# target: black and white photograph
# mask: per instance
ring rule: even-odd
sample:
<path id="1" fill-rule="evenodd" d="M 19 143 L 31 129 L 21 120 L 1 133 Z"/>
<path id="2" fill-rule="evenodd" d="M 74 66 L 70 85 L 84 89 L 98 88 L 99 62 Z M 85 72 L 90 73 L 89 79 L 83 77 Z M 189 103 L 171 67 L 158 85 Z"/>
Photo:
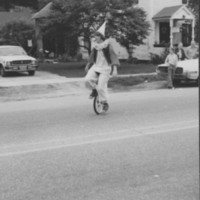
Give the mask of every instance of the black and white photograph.
<path id="1" fill-rule="evenodd" d="M 0 200 L 199 200 L 199 90 L 199 0 L 0 0 Z"/>

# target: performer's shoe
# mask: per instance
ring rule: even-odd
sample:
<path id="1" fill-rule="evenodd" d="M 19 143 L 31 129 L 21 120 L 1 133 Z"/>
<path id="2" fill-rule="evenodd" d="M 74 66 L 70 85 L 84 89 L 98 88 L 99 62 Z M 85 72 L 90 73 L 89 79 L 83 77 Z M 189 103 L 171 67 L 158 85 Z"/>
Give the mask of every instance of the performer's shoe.
<path id="1" fill-rule="evenodd" d="M 98 95 L 97 90 L 95 89 L 93 89 L 89 97 L 89 99 L 92 99 Z"/>
<path id="2" fill-rule="evenodd" d="M 105 112 L 108 111 L 109 107 L 109 104 L 106 102 L 101 103 L 103 104 L 103 109 Z"/>

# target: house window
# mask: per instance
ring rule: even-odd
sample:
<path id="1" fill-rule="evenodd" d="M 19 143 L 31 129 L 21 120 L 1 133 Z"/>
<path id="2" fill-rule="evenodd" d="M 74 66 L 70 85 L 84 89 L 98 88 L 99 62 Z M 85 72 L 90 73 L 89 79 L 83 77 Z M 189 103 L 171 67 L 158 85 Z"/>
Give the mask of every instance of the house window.
<path id="1" fill-rule="evenodd" d="M 192 25 L 190 24 L 183 24 L 180 30 L 182 34 L 182 42 L 184 46 L 186 46 L 190 45 L 190 43 L 192 39 L 191 35 L 192 37 Z"/>
<path id="2" fill-rule="evenodd" d="M 160 22 L 160 28 L 159 26 L 160 32 L 159 30 L 160 34 L 160 45 L 163 45 L 164 46 L 169 44 L 170 42 L 170 26 L 169 22 Z"/>
<path id="3" fill-rule="evenodd" d="M 182 4 L 187 4 L 187 0 L 182 0 Z"/>

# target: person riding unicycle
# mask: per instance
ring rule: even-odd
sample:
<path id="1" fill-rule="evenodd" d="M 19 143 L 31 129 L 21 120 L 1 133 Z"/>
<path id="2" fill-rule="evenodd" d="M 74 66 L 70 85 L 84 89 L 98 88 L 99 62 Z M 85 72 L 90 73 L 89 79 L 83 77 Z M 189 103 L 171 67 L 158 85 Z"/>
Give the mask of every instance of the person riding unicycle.
<path id="1" fill-rule="evenodd" d="M 89 97 L 90 99 L 94 98 L 98 93 L 99 97 L 99 98 L 103 105 L 103 111 L 107 111 L 109 107 L 108 100 L 108 82 L 111 75 L 116 69 L 120 64 L 116 54 L 113 49 L 112 45 L 110 43 L 109 39 L 105 40 L 105 30 L 106 22 L 104 22 L 102 26 L 95 32 L 94 36 L 95 40 L 92 51 L 91 52 L 88 63 L 85 68 L 85 70 L 87 73 L 85 80 L 86 87 L 92 90 L 92 92 Z"/>

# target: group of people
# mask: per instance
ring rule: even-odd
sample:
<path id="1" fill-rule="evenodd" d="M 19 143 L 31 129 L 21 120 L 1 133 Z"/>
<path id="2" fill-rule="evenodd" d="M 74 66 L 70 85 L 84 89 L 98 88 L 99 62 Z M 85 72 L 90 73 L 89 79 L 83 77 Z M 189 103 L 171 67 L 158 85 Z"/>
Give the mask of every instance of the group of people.
<path id="1" fill-rule="evenodd" d="M 105 35 L 105 31 L 106 21 L 99 29 L 98 29 L 94 35 L 94 39 L 95 39 L 92 51 L 90 55 L 89 61 L 85 68 L 87 74 L 85 78 L 86 87 L 93 91 L 92 92 L 89 97 L 94 98 L 98 94 L 101 101 L 103 105 L 103 110 L 107 111 L 109 107 L 108 100 L 108 91 L 107 87 L 109 79 L 113 72 L 113 69 L 116 69 L 120 64 L 116 54 L 112 47 L 108 38 L 106 41 Z M 193 40 L 190 46 L 184 51 L 182 42 L 178 45 L 177 49 L 170 48 L 169 53 L 165 61 L 168 65 L 168 88 L 173 88 L 173 79 L 178 60 L 191 59 L 198 57 L 198 48 Z"/>
<path id="2" fill-rule="evenodd" d="M 193 40 L 190 45 L 186 50 L 186 52 L 183 48 L 183 44 L 181 43 L 179 43 L 178 47 L 176 49 L 172 47 L 170 47 L 169 52 L 165 60 L 165 63 L 168 64 L 168 70 L 167 87 L 170 89 L 174 88 L 173 83 L 174 75 L 177 64 L 179 60 L 192 59 L 198 58 L 198 53 L 199 55 L 198 48 Z"/>

